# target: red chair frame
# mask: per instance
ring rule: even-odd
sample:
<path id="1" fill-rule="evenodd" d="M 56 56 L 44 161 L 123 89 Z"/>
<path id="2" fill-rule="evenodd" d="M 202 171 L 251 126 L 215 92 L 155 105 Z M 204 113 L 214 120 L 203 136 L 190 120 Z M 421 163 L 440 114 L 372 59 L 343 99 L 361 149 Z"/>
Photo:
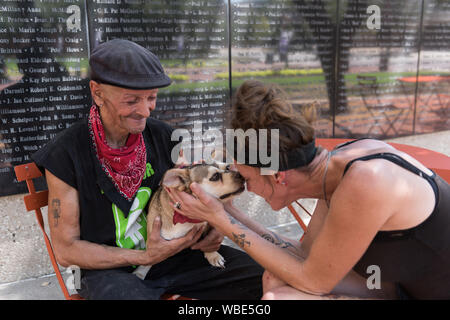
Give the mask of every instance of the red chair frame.
<path id="1" fill-rule="evenodd" d="M 19 182 L 26 181 L 29 193 L 24 196 L 24 201 L 27 211 L 35 211 L 37 221 L 42 231 L 49 256 L 58 281 L 61 289 L 66 300 L 83 300 L 85 299 L 78 294 L 70 294 L 64 281 L 56 259 L 50 239 L 45 229 L 41 208 L 42 208 L 48 205 L 48 190 L 45 190 L 36 192 L 33 179 L 43 176 L 41 172 L 33 161 L 32 162 L 20 165 L 14 167 L 16 177 Z M 192 300 L 191 298 L 187 298 L 176 294 L 164 294 L 160 299 L 167 300 Z"/>

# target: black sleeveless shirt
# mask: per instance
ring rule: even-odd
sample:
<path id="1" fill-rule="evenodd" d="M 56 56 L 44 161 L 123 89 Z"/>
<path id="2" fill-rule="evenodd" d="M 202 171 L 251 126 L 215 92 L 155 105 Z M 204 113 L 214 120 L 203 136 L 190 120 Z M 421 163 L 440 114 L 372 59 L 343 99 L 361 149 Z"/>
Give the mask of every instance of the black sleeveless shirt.
<path id="1" fill-rule="evenodd" d="M 367 269 L 371 264 L 380 267 L 381 281 L 395 282 L 410 298 L 421 299 L 450 299 L 450 188 L 449 184 L 433 172 L 431 177 L 396 154 L 390 153 L 376 153 L 351 160 L 345 167 L 344 174 L 355 161 L 366 161 L 374 159 L 384 159 L 390 161 L 423 178 L 432 186 L 436 199 L 434 210 L 428 218 L 420 224 L 410 229 L 391 231 L 379 231 L 364 254 L 354 267 L 355 271 L 363 277 L 368 277 Z M 359 140 L 355 140 L 339 146 L 339 148 Z"/>
<path id="2" fill-rule="evenodd" d="M 174 165 L 171 159 L 171 150 L 179 142 L 171 140 L 172 129 L 168 124 L 150 117 L 142 134 L 146 147 L 147 157 L 146 170 L 139 190 L 131 201 L 127 200 L 115 187 L 112 181 L 103 170 L 93 148 L 89 134 L 89 128 L 87 119 L 81 120 L 59 134 L 31 156 L 43 172 L 46 168 L 57 177 L 78 191 L 80 218 L 80 239 L 95 243 L 131 249 L 145 249 L 147 235 L 146 220 L 146 213 L 151 198 L 158 187 L 164 173 Z"/>

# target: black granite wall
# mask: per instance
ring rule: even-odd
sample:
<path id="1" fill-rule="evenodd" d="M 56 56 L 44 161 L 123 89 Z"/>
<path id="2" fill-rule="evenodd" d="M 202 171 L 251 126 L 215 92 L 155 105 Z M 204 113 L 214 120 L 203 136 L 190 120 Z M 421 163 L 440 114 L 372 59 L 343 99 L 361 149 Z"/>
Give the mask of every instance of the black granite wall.
<path id="1" fill-rule="evenodd" d="M 298 108 L 312 107 L 319 117 L 315 124 L 318 137 L 348 137 L 369 136 L 384 138 L 449 129 L 450 90 L 450 3 L 445 0 L 254 0 L 230 1 L 208 0 L 102 0 L 86 1 L 64 0 L 0 0 L 0 196 L 25 192 L 26 186 L 15 181 L 12 166 L 30 161 L 30 155 L 60 131 L 86 116 L 91 104 L 88 73 L 89 52 L 99 43 L 115 38 L 125 38 L 143 45 L 159 56 L 166 70 L 174 80 L 173 85 L 159 92 L 155 117 L 166 121 L 175 127 L 191 130 L 201 121 L 203 130 L 225 128 L 230 98 L 235 88 L 246 79 L 252 78 L 279 84 L 288 94 L 293 105 Z"/>

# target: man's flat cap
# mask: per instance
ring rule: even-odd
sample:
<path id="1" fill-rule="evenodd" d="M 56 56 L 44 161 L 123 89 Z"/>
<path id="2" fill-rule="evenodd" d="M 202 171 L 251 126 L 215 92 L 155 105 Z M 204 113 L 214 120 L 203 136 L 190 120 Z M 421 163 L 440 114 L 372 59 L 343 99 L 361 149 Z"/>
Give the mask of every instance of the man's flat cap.
<path id="1" fill-rule="evenodd" d="M 145 48 L 131 41 L 119 39 L 116 39 L 100 44 L 93 49 L 89 62 L 91 79 L 98 82 L 136 90 L 151 89 L 165 87 L 171 84 L 171 79 L 166 75 L 162 66 L 157 56 Z"/>

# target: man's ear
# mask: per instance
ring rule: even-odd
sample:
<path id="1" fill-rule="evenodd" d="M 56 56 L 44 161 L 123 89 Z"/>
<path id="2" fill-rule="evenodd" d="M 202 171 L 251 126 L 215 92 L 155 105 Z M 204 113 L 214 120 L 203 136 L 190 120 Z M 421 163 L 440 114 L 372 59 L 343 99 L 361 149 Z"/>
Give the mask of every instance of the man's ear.
<path id="1" fill-rule="evenodd" d="M 101 90 L 99 83 L 96 82 L 92 80 L 89 83 L 91 94 L 94 101 L 97 106 L 102 106 L 104 103 Z"/>
<path id="2" fill-rule="evenodd" d="M 162 185 L 165 187 L 174 188 L 178 188 L 178 187 L 187 185 L 189 182 L 189 173 L 187 169 L 182 169 L 176 168 L 178 169 L 172 169 L 167 171 L 164 176 L 162 181 Z"/>

